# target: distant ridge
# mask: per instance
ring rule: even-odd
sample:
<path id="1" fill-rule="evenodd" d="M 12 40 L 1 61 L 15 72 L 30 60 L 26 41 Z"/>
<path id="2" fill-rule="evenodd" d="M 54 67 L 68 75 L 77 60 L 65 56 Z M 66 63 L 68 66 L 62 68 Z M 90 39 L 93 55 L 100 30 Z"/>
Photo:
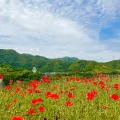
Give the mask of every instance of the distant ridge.
<path id="1" fill-rule="evenodd" d="M 65 56 L 67 57 L 59 58 L 55 58 L 58 60 L 62 60 L 68 62 L 73 62 L 80 59 L 76 58 L 77 57 L 71 57 Z"/>

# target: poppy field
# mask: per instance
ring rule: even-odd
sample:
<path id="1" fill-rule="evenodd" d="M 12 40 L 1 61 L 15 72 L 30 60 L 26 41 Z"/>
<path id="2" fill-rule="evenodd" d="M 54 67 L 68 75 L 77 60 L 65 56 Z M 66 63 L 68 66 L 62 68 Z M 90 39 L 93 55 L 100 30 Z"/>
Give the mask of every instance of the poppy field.
<path id="1" fill-rule="evenodd" d="M 54 79 L 47 76 L 42 77 L 41 80 L 32 80 L 27 83 L 23 83 L 22 80 L 18 80 L 15 84 L 12 80 L 10 80 L 9 85 L 5 86 L 6 87 L 0 89 L 0 120 L 120 120 L 120 113 L 119 115 L 120 109 L 120 77 L 118 74 L 113 76 L 106 76 L 103 74 L 95 74 L 93 78 L 86 78 L 88 77 L 81 78 L 77 76 L 56 76 Z"/>

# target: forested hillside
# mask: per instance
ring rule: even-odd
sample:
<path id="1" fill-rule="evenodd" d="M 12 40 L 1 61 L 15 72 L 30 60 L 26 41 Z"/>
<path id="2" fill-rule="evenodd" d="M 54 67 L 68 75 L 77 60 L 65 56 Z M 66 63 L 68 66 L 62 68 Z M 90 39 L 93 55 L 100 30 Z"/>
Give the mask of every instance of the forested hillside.
<path id="1" fill-rule="evenodd" d="M 110 61 L 105 63 L 95 62 L 97 61 L 80 60 L 77 58 L 72 57 L 67 57 L 55 59 L 51 59 L 41 56 L 37 56 L 39 55 L 34 56 L 29 54 L 20 54 L 14 50 L 10 50 L 0 49 L 0 65 L 13 66 L 11 67 L 22 69 L 32 70 L 33 67 L 36 67 L 39 72 L 72 72 L 77 69 L 79 72 L 90 73 L 120 73 L 120 60 L 119 60 Z"/>

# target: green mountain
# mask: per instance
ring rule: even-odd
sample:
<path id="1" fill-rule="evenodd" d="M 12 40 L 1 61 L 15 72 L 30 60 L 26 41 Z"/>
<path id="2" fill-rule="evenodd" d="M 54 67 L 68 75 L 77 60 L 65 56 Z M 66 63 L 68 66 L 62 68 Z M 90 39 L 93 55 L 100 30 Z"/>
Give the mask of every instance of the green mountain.
<path id="1" fill-rule="evenodd" d="M 8 50 L 0 49 L 0 64 L 5 64 L 10 65 L 17 68 L 25 68 L 30 70 L 31 69 L 35 66 L 38 68 L 39 68 L 46 64 L 46 63 L 48 59 L 44 57 L 40 56 L 35 56 L 28 54 L 20 54 L 18 53 L 14 50 Z"/>
<path id="2" fill-rule="evenodd" d="M 45 57 L 36 55 L 36 56 L 29 54 L 20 54 L 14 50 L 9 49 L 11 50 L 0 49 L 0 65 L 10 66 L 15 68 L 24 69 L 32 70 L 33 67 L 36 67 L 39 72 L 72 72 L 77 69 L 82 73 L 82 72 L 87 73 L 120 73 L 120 60 L 108 61 L 110 62 L 102 63 L 94 61 L 84 60 L 79 60 L 78 58 L 72 57 L 66 57 L 54 59 L 49 59 Z M 0 69 L 2 70 L 2 66 Z M 5 66 L 4 70 L 6 68 Z M 9 69 L 10 70 L 13 68 Z"/>
<path id="3" fill-rule="evenodd" d="M 66 72 L 70 64 L 70 63 L 62 60 L 58 60 L 52 59 L 54 60 L 50 59 L 46 64 L 39 69 L 41 72 Z"/>

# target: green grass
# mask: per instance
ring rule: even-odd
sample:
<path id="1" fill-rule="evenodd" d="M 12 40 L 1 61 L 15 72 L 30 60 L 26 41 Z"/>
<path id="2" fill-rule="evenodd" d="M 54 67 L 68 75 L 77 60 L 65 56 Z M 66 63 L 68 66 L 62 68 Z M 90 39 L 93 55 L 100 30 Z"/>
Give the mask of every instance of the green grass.
<path id="1" fill-rule="evenodd" d="M 36 93 L 34 92 L 30 94 L 26 91 L 31 87 L 26 85 L 25 86 L 19 85 L 15 82 L 12 86 L 12 89 L 7 90 L 6 88 L 2 88 L 0 91 L 0 120 L 10 120 L 14 116 L 23 116 L 25 120 L 77 120 L 120 120 L 120 113 L 119 115 L 120 107 L 120 100 L 115 100 L 110 98 L 110 95 L 115 94 L 117 94 L 120 98 L 120 86 L 117 91 L 114 87 L 114 83 L 120 85 L 120 78 L 119 76 L 105 77 L 106 76 L 101 77 L 99 76 L 94 78 L 94 81 L 91 81 L 90 79 L 86 82 L 82 78 L 80 82 L 76 82 L 76 79 L 79 79 L 74 76 L 74 80 L 69 77 L 62 77 L 57 80 L 51 80 L 50 84 L 44 82 L 40 82 L 40 83 L 34 90 L 36 89 L 41 91 L 40 93 Z M 86 96 L 88 92 L 92 91 L 93 90 L 97 91 L 97 93 L 93 99 L 91 100 L 86 100 Z M 55 94 L 59 95 L 59 99 L 53 99 L 52 97 L 48 98 L 46 98 L 46 92 L 47 92 L 50 91 Z M 34 105 L 31 105 L 31 101 L 34 99 L 38 99 L 36 98 L 42 98 L 43 101 L 38 103 Z M 35 109 L 36 114 L 27 114 L 27 111 L 31 108 Z M 44 112 L 40 112 L 38 108 L 41 106 L 45 107 L 44 108 Z M 101 88 L 100 81 L 103 81 L 105 85 L 104 89 Z M 67 101 L 69 101 L 74 105 L 70 106 L 65 105 Z M 73 99 L 66 96 L 70 93 L 74 95 Z M 20 90 L 17 94 L 15 91 L 16 88 L 20 87 Z M 92 83 L 97 81 L 97 86 Z M 53 86 L 57 86 L 57 89 L 53 89 Z M 74 88 L 74 91 L 69 89 Z M 14 103 L 13 100 L 18 100 Z M 66 79 L 70 81 L 66 82 Z M 33 85 L 36 83 L 32 84 Z M 102 107 L 105 106 L 104 108 Z"/>

